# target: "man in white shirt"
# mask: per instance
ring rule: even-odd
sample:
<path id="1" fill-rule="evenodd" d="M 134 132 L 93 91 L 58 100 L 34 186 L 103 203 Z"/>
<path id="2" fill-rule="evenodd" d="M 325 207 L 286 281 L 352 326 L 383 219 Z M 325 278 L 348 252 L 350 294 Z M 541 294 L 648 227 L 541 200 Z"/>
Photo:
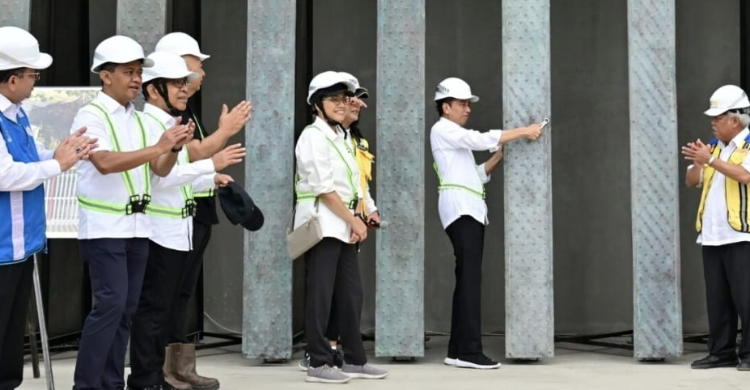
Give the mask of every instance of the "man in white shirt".
<path id="1" fill-rule="evenodd" d="M 187 390 L 193 388 L 191 384 L 174 377 L 165 377 L 163 372 L 170 314 L 178 297 L 180 284 L 188 270 L 187 256 L 192 248 L 193 220 L 196 204 L 193 197 L 194 192 L 207 188 L 214 188 L 214 184 L 227 185 L 233 178 L 215 172 L 242 161 L 245 151 L 239 143 L 226 148 L 209 159 L 199 160 L 191 163 L 186 147 L 179 152 L 176 165 L 166 177 L 152 177 L 152 199 L 146 212 L 151 216 L 152 234 L 149 244 L 149 255 L 138 307 L 133 319 L 130 347 L 131 373 L 127 380 L 129 389 L 146 389 L 163 387 Z M 144 109 L 144 120 L 149 130 L 151 142 L 156 142 L 167 129 L 173 126 L 186 108 L 189 82 L 197 77 L 196 73 L 189 71 L 182 57 L 168 52 L 155 52 L 146 57 L 154 62 L 154 66 L 143 71 L 143 92 L 146 102 Z"/>
<path id="2" fill-rule="evenodd" d="M 439 211 L 441 222 L 453 245 L 456 258 L 456 286 L 454 290 L 450 340 L 445 364 L 465 368 L 490 369 L 497 368 L 501 365 L 483 354 L 481 336 L 481 271 L 485 226 L 488 222 L 484 186 L 490 179 L 490 175 L 502 160 L 502 144 L 519 139 L 535 140 L 541 136 L 541 126 L 537 124 L 511 130 L 494 130 L 484 133 L 464 128 L 471 111 L 470 104 L 479 100 L 471 91 L 467 83 L 457 78 L 447 78 L 438 84 L 434 98 L 440 118 L 430 131 L 430 142 L 439 180 Z M 482 151 L 497 150 L 484 164 L 477 165 L 472 151 Z"/>
<path id="3" fill-rule="evenodd" d="M 150 201 L 151 173 L 164 177 L 170 172 L 183 145 L 192 139 L 193 126 L 178 124 L 165 132 L 155 145 L 148 146 L 148 136 L 142 116 L 136 112 L 132 102 L 140 92 L 142 68 L 153 66 L 153 62 L 145 58 L 141 46 L 129 37 L 113 36 L 100 43 L 95 50 L 92 72 L 98 73 L 102 82 L 102 90 L 92 102 L 79 110 L 74 120 L 73 129 L 85 126 L 90 134 L 99 138 L 100 149 L 78 165 L 77 193 L 79 206 L 79 241 L 83 260 L 88 263 L 92 290 L 96 302 L 84 325 L 74 374 L 75 389 L 116 389 L 124 387 L 124 361 L 132 317 L 137 307 L 148 256 L 148 239 L 152 234 L 150 219 L 145 213 Z"/>
<path id="4" fill-rule="evenodd" d="M 685 182 L 689 188 L 703 186 L 696 222 L 696 229 L 699 234 L 697 242 L 702 245 L 704 272 L 709 325 L 709 355 L 692 363 L 691 368 L 704 369 L 720 367 L 736 367 L 741 371 L 750 371 L 750 217 L 747 212 L 748 188 L 750 181 L 750 130 L 750 100 L 741 88 L 730 84 L 718 89 L 710 98 L 710 108 L 704 113 L 711 118 L 711 124 L 715 138 L 706 145 L 699 139 L 682 147 L 682 154 L 693 163 L 688 169 Z M 742 324 L 742 341 L 737 351 L 736 339 L 738 315 Z"/>
<path id="5" fill-rule="evenodd" d="M 82 135 L 86 129 L 80 129 L 60 144 L 55 151 L 48 150 L 34 139 L 28 117 L 22 107 L 22 101 L 29 97 L 42 71 L 52 64 L 52 56 L 40 52 L 37 40 L 25 30 L 15 27 L 0 27 L 0 389 L 6 390 L 18 388 L 23 381 L 24 342 L 29 296 L 32 284 L 33 262 L 31 256 L 46 249 L 46 221 L 43 182 L 74 166 L 78 161 L 87 157 L 92 149 L 96 147 L 95 140 Z"/>

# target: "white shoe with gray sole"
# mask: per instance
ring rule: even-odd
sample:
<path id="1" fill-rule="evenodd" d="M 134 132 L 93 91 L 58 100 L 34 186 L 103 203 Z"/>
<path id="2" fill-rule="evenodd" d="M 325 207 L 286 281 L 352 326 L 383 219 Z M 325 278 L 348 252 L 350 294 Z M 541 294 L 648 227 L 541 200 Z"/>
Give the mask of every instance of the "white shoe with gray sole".
<path id="1" fill-rule="evenodd" d="M 373 366 L 369 364 L 361 365 L 351 365 L 345 363 L 340 371 L 352 378 L 369 379 L 382 379 L 390 374 L 386 371 Z"/>
<path id="2" fill-rule="evenodd" d="M 307 371 L 306 382 L 338 384 L 343 384 L 350 381 L 351 377 L 327 365 L 323 365 L 318 367 L 310 367 Z"/>

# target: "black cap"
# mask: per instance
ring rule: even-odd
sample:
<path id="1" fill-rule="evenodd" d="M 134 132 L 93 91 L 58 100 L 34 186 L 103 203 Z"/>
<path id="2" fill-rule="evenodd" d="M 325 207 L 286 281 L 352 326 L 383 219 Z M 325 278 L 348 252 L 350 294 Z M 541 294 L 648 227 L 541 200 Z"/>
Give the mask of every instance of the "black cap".
<path id="1" fill-rule="evenodd" d="M 222 209 L 231 223 L 235 225 L 240 224 L 246 229 L 252 231 L 258 231 L 263 225 L 264 221 L 264 217 L 260 209 L 254 203 L 252 199 L 246 191 L 239 185 L 231 181 L 227 186 L 219 188 L 218 195 Z"/>

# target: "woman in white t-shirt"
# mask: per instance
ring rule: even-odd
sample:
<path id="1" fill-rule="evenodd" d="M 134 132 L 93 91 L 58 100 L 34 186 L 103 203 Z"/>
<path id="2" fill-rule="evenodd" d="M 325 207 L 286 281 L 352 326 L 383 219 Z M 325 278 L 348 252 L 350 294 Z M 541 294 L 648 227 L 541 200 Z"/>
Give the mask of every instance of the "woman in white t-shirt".
<path id="1" fill-rule="evenodd" d="M 381 379 L 389 374 L 368 364 L 360 336 L 360 321 L 362 302 L 362 287 L 357 259 L 356 244 L 367 239 L 367 228 L 362 219 L 355 215 L 358 198 L 359 170 L 351 144 L 345 137 L 345 132 L 340 126 L 348 110 L 348 104 L 355 91 L 355 86 L 335 71 L 319 73 L 311 82 L 307 101 L 313 109 L 314 121 L 302 131 L 295 150 L 297 169 L 295 227 L 302 225 L 315 213 L 319 216 L 324 239 L 305 254 L 307 269 L 306 325 L 307 345 L 310 361 L 306 382 L 347 383 L 351 378 Z M 334 369 L 333 352 L 325 336 L 334 293 L 338 310 L 341 341 L 346 347 L 342 370 Z"/>

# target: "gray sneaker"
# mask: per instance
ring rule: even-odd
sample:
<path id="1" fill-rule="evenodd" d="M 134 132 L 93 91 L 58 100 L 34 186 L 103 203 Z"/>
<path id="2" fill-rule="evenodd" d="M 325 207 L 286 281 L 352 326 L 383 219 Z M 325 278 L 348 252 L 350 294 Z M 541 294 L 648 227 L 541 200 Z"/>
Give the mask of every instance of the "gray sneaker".
<path id="1" fill-rule="evenodd" d="M 344 363 L 344 364 L 341 370 L 342 372 L 352 378 L 371 379 L 382 379 L 390 374 L 386 371 L 373 366 L 369 364 L 361 365 L 352 365 Z"/>
<path id="2" fill-rule="evenodd" d="M 318 367 L 310 367 L 307 371 L 306 382 L 341 384 L 349 382 L 351 378 L 340 371 L 333 368 L 327 365 L 323 365 Z"/>

